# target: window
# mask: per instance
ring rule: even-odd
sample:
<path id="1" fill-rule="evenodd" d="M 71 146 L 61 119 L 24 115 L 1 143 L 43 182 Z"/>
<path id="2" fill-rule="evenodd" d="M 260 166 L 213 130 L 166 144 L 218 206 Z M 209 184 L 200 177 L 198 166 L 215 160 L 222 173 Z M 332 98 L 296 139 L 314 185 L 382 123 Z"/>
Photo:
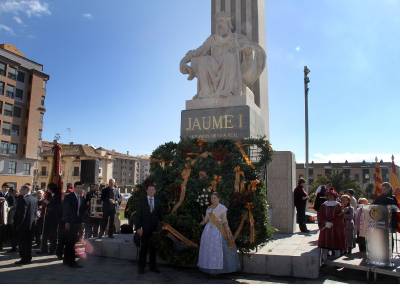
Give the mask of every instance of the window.
<path id="1" fill-rule="evenodd" d="M 24 169 L 23 171 L 24 175 L 30 175 L 31 173 L 31 163 L 24 163 Z"/>
<path id="2" fill-rule="evenodd" d="M 15 97 L 19 99 L 20 100 L 24 99 L 23 98 L 23 90 L 17 88 L 15 91 Z"/>
<path id="3" fill-rule="evenodd" d="M 44 114 L 42 112 L 40 115 L 40 123 L 44 124 L 43 123 Z"/>
<path id="4" fill-rule="evenodd" d="M 369 169 L 363 169 L 363 183 L 368 183 L 370 179 L 370 176 Z"/>
<path id="5" fill-rule="evenodd" d="M 3 141 L 1 141 L 0 146 L 0 153 L 3 154 L 8 154 L 8 144 L 10 143 Z"/>
<path id="6" fill-rule="evenodd" d="M 327 176 L 331 175 L 332 169 L 328 168 L 329 169 L 325 169 L 325 176 Z"/>
<path id="7" fill-rule="evenodd" d="M 40 186 L 42 190 L 46 189 L 46 182 L 41 182 Z"/>
<path id="8" fill-rule="evenodd" d="M 343 170 L 344 175 L 346 179 L 349 179 L 350 177 L 351 170 L 347 168 Z"/>
<path id="9" fill-rule="evenodd" d="M 7 85 L 6 92 L 6 96 L 10 98 L 14 98 L 15 91 L 15 87 L 10 85 Z"/>
<path id="10" fill-rule="evenodd" d="M 17 79 L 17 70 L 15 68 L 11 67 L 9 67 L 8 72 L 8 78 L 15 80 Z"/>
<path id="11" fill-rule="evenodd" d="M 2 129 L 2 134 L 5 135 L 10 136 L 11 134 L 11 124 L 7 122 L 3 122 Z"/>
<path id="12" fill-rule="evenodd" d="M 7 116 L 13 116 L 13 105 L 6 103 L 4 105 L 4 115 Z"/>
<path id="13" fill-rule="evenodd" d="M 382 173 L 381 171 L 382 175 L 382 178 L 383 182 L 388 182 L 389 180 L 389 173 L 388 168 L 383 168 L 381 169 Z"/>
<path id="14" fill-rule="evenodd" d="M 0 82 L 0 95 L 4 95 L 4 87 L 5 83 L 4 82 Z"/>
<path id="15" fill-rule="evenodd" d="M 14 161 L 9 161 L 8 172 L 10 174 L 16 174 L 17 163 Z"/>
<path id="16" fill-rule="evenodd" d="M 13 116 L 16 117 L 20 118 L 22 114 L 22 112 L 21 107 L 15 106 L 13 108 Z"/>
<path id="17" fill-rule="evenodd" d="M 42 96 L 41 99 L 41 105 L 44 106 L 45 104 L 45 96 Z"/>
<path id="18" fill-rule="evenodd" d="M 38 137 L 39 140 L 42 140 L 42 130 L 39 130 Z"/>
<path id="19" fill-rule="evenodd" d="M 6 70 L 6 64 L 0 62 L 0 75 L 1 75 L 5 76 Z"/>
<path id="20" fill-rule="evenodd" d="M 18 144 L 12 143 L 10 143 L 9 146 L 9 154 L 17 154 L 18 150 Z"/>
<path id="21" fill-rule="evenodd" d="M 79 167 L 74 167 L 73 174 L 73 176 L 80 176 L 79 169 Z"/>
<path id="22" fill-rule="evenodd" d="M 4 102 L 0 101 L 0 116 L 2 113 L 3 103 Z"/>
<path id="23" fill-rule="evenodd" d="M 11 136 L 19 136 L 20 134 L 20 129 L 19 125 L 12 125 L 11 134 Z"/>
<path id="24" fill-rule="evenodd" d="M 20 82 L 25 82 L 25 73 L 20 71 L 18 71 L 17 80 Z"/>
<path id="25" fill-rule="evenodd" d="M 41 176 L 47 176 L 47 167 L 46 166 L 42 166 L 41 169 Z"/>

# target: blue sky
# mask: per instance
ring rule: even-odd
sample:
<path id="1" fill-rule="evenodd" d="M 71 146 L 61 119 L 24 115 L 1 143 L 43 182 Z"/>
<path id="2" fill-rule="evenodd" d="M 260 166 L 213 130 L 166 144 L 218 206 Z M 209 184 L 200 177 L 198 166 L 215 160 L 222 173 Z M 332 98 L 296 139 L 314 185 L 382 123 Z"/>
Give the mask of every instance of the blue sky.
<path id="1" fill-rule="evenodd" d="M 178 63 L 188 50 L 198 47 L 210 33 L 210 0 L 204 0 L 70 0 L 0 0 L 0 42 L 13 43 L 29 57 L 43 64 L 50 78 L 47 91 L 44 139 L 51 140 L 60 132 L 62 142 L 85 143 L 117 150 L 123 152 L 128 150 L 133 154 L 147 154 L 166 141 L 178 141 L 180 130 L 180 112 L 184 107 L 184 103 L 196 93 L 196 83 L 187 81 L 179 72 Z M 317 161 L 372 160 L 376 157 L 388 161 L 393 153 L 400 163 L 399 109 L 400 105 L 400 0 L 266 0 L 266 18 L 271 142 L 275 150 L 289 150 L 294 152 L 298 161 L 304 161 L 304 123 L 303 66 L 308 65 L 311 70 L 310 97 L 310 159 Z"/>

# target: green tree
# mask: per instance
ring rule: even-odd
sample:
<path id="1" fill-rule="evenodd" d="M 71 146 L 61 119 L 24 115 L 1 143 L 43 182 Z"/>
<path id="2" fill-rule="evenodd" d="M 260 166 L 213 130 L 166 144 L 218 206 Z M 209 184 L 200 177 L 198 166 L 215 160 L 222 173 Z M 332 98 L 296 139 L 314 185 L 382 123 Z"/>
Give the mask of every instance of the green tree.
<path id="1" fill-rule="evenodd" d="M 310 190 L 310 201 L 314 202 L 315 198 L 315 193 L 317 189 L 320 185 L 325 185 L 331 183 L 337 192 L 343 192 L 349 189 L 353 189 L 355 192 L 355 196 L 357 199 L 361 197 L 365 197 L 366 196 L 357 181 L 353 180 L 346 176 L 343 171 L 333 170 L 330 175 L 323 176 L 319 176 L 313 183 Z"/>

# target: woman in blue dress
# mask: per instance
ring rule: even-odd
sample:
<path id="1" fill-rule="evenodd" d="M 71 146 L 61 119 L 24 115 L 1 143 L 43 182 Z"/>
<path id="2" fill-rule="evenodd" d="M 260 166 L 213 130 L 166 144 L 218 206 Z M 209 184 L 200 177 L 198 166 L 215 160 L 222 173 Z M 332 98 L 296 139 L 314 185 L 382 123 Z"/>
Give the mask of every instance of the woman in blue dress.
<path id="1" fill-rule="evenodd" d="M 240 264 L 236 246 L 227 220 L 227 208 L 223 205 L 219 203 L 219 198 L 218 194 L 214 192 L 211 196 L 211 203 L 201 224 L 205 226 L 201 238 L 198 263 L 199 270 L 209 274 L 219 274 L 232 273 L 240 270 Z"/>

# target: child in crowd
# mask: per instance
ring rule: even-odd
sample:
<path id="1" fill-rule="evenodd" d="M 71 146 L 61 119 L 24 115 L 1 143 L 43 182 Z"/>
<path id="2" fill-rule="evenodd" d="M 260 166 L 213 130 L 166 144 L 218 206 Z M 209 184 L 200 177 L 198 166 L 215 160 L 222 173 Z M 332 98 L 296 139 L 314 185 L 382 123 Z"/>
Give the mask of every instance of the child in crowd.
<path id="1" fill-rule="evenodd" d="M 345 253 L 349 255 L 351 252 L 353 247 L 354 237 L 354 210 L 352 206 L 351 205 L 351 200 L 350 196 L 346 195 L 342 195 L 341 198 L 341 202 L 343 210 L 344 218 L 344 222 L 345 244 Z"/>
<path id="2" fill-rule="evenodd" d="M 358 201 L 359 206 L 358 206 L 355 219 L 355 225 L 357 237 L 357 241 L 359 248 L 360 254 L 361 252 L 362 257 L 365 257 L 366 249 L 366 240 L 367 228 L 364 217 L 363 212 L 364 214 L 363 206 L 369 204 L 367 199 L 365 198 L 360 198 Z"/>

